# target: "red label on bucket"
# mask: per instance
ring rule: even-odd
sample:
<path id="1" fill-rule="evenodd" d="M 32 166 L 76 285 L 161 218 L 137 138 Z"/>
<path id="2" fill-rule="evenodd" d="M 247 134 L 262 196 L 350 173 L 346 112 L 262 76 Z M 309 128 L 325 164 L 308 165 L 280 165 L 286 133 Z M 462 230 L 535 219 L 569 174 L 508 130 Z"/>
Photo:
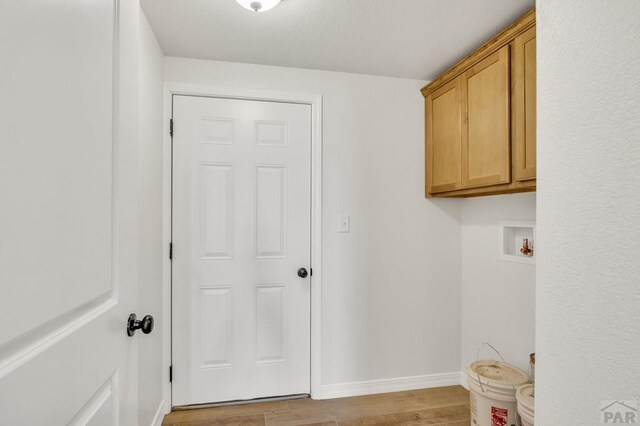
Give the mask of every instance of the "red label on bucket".
<path id="1" fill-rule="evenodd" d="M 507 418 L 508 416 L 508 410 L 504 408 L 495 407 L 491 406 L 491 426 L 507 426 L 508 422 Z"/>

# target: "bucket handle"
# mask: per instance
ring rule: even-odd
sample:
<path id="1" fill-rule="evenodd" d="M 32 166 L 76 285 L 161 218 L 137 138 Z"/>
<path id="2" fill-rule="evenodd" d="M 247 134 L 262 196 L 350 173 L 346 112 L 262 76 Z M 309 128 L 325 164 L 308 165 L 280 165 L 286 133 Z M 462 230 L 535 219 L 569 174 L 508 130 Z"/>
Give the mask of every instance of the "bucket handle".
<path id="1" fill-rule="evenodd" d="M 504 358 L 502 356 L 496 348 L 488 342 L 482 342 L 482 343 L 477 349 L 476 363 L 477 362 L 479 362 L 480 358 L 480 351 L 486 347 L 492 348 L 491 349 L 499 356 L 503 363 L 505 362 Z M 481 380 L 480 379 L 480 375 L 478 371 L 476 369 L 477 378 L 481 388 L 482 393 L 485 393 L 484 388 Z"/>

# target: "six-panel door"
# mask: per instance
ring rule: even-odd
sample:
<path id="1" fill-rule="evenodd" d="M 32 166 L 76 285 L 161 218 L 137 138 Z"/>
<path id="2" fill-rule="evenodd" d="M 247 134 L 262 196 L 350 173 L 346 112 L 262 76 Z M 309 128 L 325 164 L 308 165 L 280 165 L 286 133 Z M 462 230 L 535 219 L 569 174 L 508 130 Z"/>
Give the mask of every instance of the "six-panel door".
<path id="1" fill-rule="evenodd" d="M 509 46 L 507 45 L 478 63 L 462 75 L 462 103 L 466 111 L 466 125 L 462 127 L 463 131 L 462 142 L 462 188 L 469 188 L 510 183 L 510 77 Z"/>
<path id="2" fill-rule="evenodd" d="M 296 274 L 300 267 L 310 268 L 310 185 L 311 109 L 309 105 L 185 96 L 174 96 L 173 247 L 173 405 L 182 405 L 310 393 L 310 277 L 302 278 Z"/>

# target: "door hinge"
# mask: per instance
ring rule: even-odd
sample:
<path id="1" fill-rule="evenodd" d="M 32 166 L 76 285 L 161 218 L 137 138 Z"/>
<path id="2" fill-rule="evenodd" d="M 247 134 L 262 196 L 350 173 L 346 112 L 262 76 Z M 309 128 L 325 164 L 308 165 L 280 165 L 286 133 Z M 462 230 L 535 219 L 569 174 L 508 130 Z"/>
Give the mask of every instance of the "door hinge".
<path id="1" fill-rule="evenodd" d="M 173 254 L 173 247 L 172 242 L 170 242 L 169 247 L 169 259 L 172 260 Z"/>
<path id="2" fill-rule="evenodd" d="M 172 366 L 170 366 L 169 369 L 169 381 L 172 382 L 173 375 L 172 372 Z"/>
<path id="3" fill-rule="evenodd" d="M 173 123 L 173 119 L 170 119 L 169 131 L 171 138 L 173 135 L 173 131 L 174 127 Z"/>

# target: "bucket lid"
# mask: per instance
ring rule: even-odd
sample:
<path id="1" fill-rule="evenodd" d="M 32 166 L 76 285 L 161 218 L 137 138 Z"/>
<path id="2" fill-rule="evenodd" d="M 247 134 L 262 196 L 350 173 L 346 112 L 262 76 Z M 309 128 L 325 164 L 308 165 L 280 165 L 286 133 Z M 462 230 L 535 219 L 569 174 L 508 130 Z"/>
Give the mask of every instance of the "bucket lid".
<path id="1" fill-rule="evenodd" d="M 516 386 L 525 384 L 529 382 L 529 377 L 527 373 L 520 369 L 510 364 L 494 360 L 479 360 L 481 361 L 473 362 L 469 367 L 468 374 L 475 379 L 479 376 L 483 383 L 494 383 L 499 385 Z"/>
<path id="2" fill-rule="evenodd" d="M 532 409 L 534 408 L 535 399 L 534 398 L 534 386 L 531 384 L 528 384 L 521 386 L 517 389 L 516 394 L 516 398 L 519 404 L 521 404 Z"/>

